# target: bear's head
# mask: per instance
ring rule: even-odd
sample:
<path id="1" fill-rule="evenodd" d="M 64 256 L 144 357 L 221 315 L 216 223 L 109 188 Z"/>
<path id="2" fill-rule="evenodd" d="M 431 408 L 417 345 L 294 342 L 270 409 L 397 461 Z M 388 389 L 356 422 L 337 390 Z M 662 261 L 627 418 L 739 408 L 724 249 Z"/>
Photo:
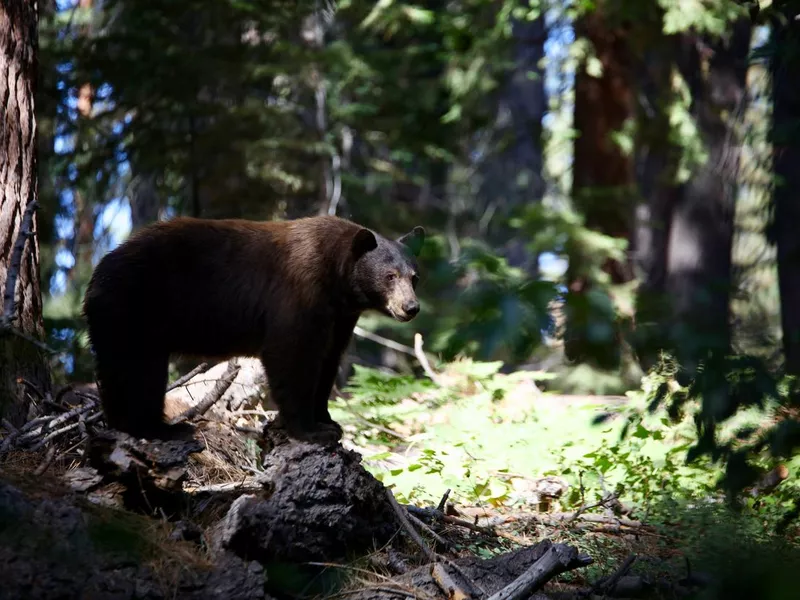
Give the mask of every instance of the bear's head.
<path id="1" fill-rule="evenodd" d="M 353 270 L 353 285 L 362 309 L 373 309 L 402 322 L 410 321 L 418 314 L 420 307 L 415 290 L 418 280 L 418 268 L 415 257 L 419 255 L 426 234 L 422 227 L 415 227 L 412 231 L 396 240 L 389 240 L 365 228 L 360 229 L 355 235 L 352 242 L 352 249 L 355 260 Z"/>

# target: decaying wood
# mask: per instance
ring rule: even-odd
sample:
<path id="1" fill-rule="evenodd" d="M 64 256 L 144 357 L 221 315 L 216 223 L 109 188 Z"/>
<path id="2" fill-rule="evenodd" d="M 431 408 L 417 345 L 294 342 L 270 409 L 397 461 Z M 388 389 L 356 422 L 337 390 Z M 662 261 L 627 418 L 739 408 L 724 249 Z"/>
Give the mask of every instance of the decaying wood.
<path id="1" fill-rule="evenodd" d="M 61 413 L 46 415 L 32 419 L 21 427 L 7 435 L 0 446 L 0 456 L 15 448 L 30 448 L 34 450 L 38 450 L 67 434 L 79 433 L 82 439 L 86 438 L 88 433 L 86 426 L 100 420 L 103 415 L 96 399 L 88 395 L 82 396 L 88 398 L 84 403 Z M 74 423 L 69 424 L 73 419 Z"/>
<path id="2" fill-rule="evenodd" d="M 264 590 L 264 568 L 256 562 L 242 560 L 223 552 L 210 554 L 191 550 L 186 542 L 173 541 L 174 537 L 152 540 L 155 529 L 147 519 L 74 501 L 74 495 L 47 496 L 40 493 L 26 493 L 0 479 L 0 512 L 3 516 L 4 535 L 0 537 L 0 571 L 3 575 L 0 594 L 4 598 L 24 598 L 28 600 L 45 600 L 53 598 L 85 598 L 131 600 L 135 598 L 201 600 L 221 600 L 268 599 Z M 121 553 L 105 544 L 95 543 L 98 525 L 109 531 L 116 527 L 134 542 L 144 542 L 152 556 L 120 546 Z"/>
<path id="3" fill-rule="evenodd" d="M 89 464 L 102 475 L 108 476 L 120 482 L 130 490 L 146 494 L 150 492 L 163 492 L 167 494 L 178 495 L 182 494 L 182 484 L 187 478 L 188 463 L 190 455 L 201 452 L 205 449 L 205 445 L 197 440 L 139 440 L 124 433 L 113 430 L 104 430 L 90 440 L 88 451 Z"/>
<path id="4" fill-rule="evenodd" d="M 614 573 L 607 577 L 601 579 L 592 586 L 592 590 L 596 593 L 604 595 L 612 591 L 615 587 L 621 578 L 625 576 L 630 570 L 636 560 L 636 555 L 632 554 L 626 558 L 626 559 L 618 569 Z"/>
<path id="5" fill-rule="evenodd" d="M 411 523 L 404 509 L 399 504 L 395 498 L 391 490 L 386 488 L 386 496 L 399 522 L 409 536 L 422 551 L 423 553 L 430 562 L 437 562 L 439 557 L 430 549 L 416 530 Z"/>
<path id="6" fill-rule="evenodd" d="M 459 589 L 469 597 L 476 599 L 487 599 L 493 594 L 497 594 L 530 570 L 532 566 L 545 556 L 554 544 L 547 539 L 536 544 L 489 559 L 482 559 L 472 556 L 455 559 L 448 563 L 440 562 Z M 440 599 L 446 596 L 433 573 L 435 563 L 418 567 L 393 579 L 400 586 L 413 588 L 419 596 L 427 595 Z M 352 594 L 356 600 L 394 600 L 391 595 L 364 589 Z M 537 593 L 527 596 L 534 600 L 544 600 L 546 596 Z M 444 573 L 437 572 L 437 577 L 442 578 Z M 468 590 L 469 584 L 475 587 Z M 452 569 L 454 564 L 459 570 Z M 576 568 L 584 565 L 579 563 Z"/>
<path id="7" fill-rule="evenodd" d="M 355 552 L 370 551 L 377 545 L 384 545 L 397 534 L 397 526 L 383 486 L 362 467 L 362 456 L 337 444 L 317 444 L 289 439 L 277 424 L 269 423 L 264 432 L 265 447 L 270 447 L 262 456 L 263 475 L 258 476 L 267 489 L 241 495 L 232 503 L 225 517 L 215 527 L 212 537 L 219 546 L 242 556 L 264 561 L 278 560 L 292 562 L 324 561 L 337 560 Z"/>
<path id="8" fill-rule="evenodd" d="M 538 560 L 524 573 L 514 581 L 498 592 L 492 595 L 488 600 L 522 600 L 540 589 L 551 579 L 561 573 L 588 565 L 593 562 L 591 558 L 585 555 L 579 555 L 575 548 L 562 544 L 553 544 L 542 557 Z"/>
<path id="9" fill-rule="evenodd" d="M 435 563 L 431 571 L 431 575 L 433 579 L 439 587 L 445 594 L 448 600 L 472 600 L 473 596 L 463 589 L 459 584 L 445 568 L 443 563 Z"/>
<path id="10" fill-rule="evenodd" d="M 216 382 L 211 391 L 197 404 L 189 408 L 182 414 L 171 420 L 171 424 L 177 424 L 182 422 L 191 420 L 206 413 L 214 404 L 220 400 L 236 377 L 240 369 L 238 361 L 234 358 L 229 361 L 227 368 L 222 378 Z"/>
<path id="11" fill-rule="evenodd" d="M 495 538 L 500 537 L 516 543 L 526 544 L 526 541 L 510 533 L 498 530 L 493 527 L 480 526 L 470 522 L 444 513 L 437 508 L 429 507 L 418 507 L 409 505 L 405 507 L 412 515 L 424 520 L 428 520 L 433 522 L 438 521 L 465 528 L 469 530 L 486 536 Z"/>
<path id="12" fill-rule="evenodd" d="M 197 375 L 203 373 L 208 370 L 209 366 L 208 363 L 204 362 L 199 365 L 184 375 L 177 379 L 167 387 L 167 392 L 171 391 L 185 384 Z"/>

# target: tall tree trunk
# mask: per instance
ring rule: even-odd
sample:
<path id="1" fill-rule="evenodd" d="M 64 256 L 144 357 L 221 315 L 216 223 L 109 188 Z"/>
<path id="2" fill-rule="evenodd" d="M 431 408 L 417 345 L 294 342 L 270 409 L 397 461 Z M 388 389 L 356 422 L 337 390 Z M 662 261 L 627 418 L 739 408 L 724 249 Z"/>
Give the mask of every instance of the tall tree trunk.
<path id="1" fill-rule="evenodd" d="M 38 241 L 35 232 L 35 214 L 31 222 L 31 234 L 24 247 L 18 272 L 12 262 L 15 243 L 20 233 L 26 208 L 37 199 L 37 143 L 35 111 L 38 42 L 37 37 L 38 16 L 36 3 L 25 0 L 4 0 L 0 7 L 0 110 L 3 116 L 0 126 L 0 290 L 5 290 L 8 278 L 17 276 L 13 297 L 13 328 L 22 334 L 41 339 L 44 335 L 41 306 Z M 0 336 L 0 410 L 13 424 L 19 424 L 27 418 L 31 386 L 45 393 L 49 387 L 49 371 L 43 353 L 29 341 L 6 330 Z M 4 300 L 3 311 L 8 311 L 12 307 Z"/>
<path id="2" fill-rule="evenodd" d="M 487 158 L 482 169 L 483 181 L 480 194 L 488 213 L 497 215 L 494 226 L 489 228 L 489 238 L 502 244 L 504 254 L 511 265 L 522 268 L 535 277 L 538 271 L 537 258 L 528 251 L 523 241 L 507 225 L 509 217 L 528 204 L 541 201 L 545 188 L 543 176 L 542 121 L 547 105 L 544 83 L 544 73 L 540 63 L 544 55 L 544 43 L 546 36 L 545 19 L 541 16 L 534 20 L 514 20 L 513 25 L 514 49 L 514 65 L 499 95 L 494 138 L 490 144 L 497 149 L 494 156 Z"/>
<path id="3" fill-rule="evenodd" d="M 635 231 L 632 247 L 637 276 L 640 281 L 635 300 L 635 326 L 634 345 L 642 368 L 647 371 L 657 363 L 660 351 L 669 345 L 667 337 L 668 301 L 665 294 L 672 210 L 680 195 L 676 177 L 680 150 L 674 145 L 671 135 L 670 114 L 671 106 L 676 100 L 672 87 L 678 38 L 662 34 L 663 11 L 656 9 L 650 21 L 644 24 L 647 42 L 635 55 L 641 57 L 636 63 L 636 80 L 639 102 L 637 108 L 636 175 L 641 201 L 635 211 Z"/>
<path id="4" fill-rule="evenodd" d="M 686 377 L 693 376 L 699 363 L 710 357 L 723 358 L 730 350 L 730 308 L 732 253 L 735 208 L 741 144 L 737 138 L 745 107 L 747 60 L 750 44 L 751 25 L 747 19 L 732 24 L 726 39 L 716 40 L 693 34 L 682 34 L 675 39 L 674 64 L 688 86 L 692 98 L 690 111 L 706 156 L 683 184 L 653 183 L 652 174 L 643 169 L 642 182 L 649 194 L 647 221 L 640 229 L 642 243 L 639 255 L 643 278 L 637 309 L 637 326 L 643 367 L 652 366 L 660 349 L 668 350 L 676 356 Z M 669 175 L 675 172 L 677 154 L 665 142 L 648 160 Z M 653 78 L 666 88 L 671 81 L 661 73 Z M 663 114 L 656 121 L 658 127 L 664 127 Z"/>
<path id="5" fill-rule="evenodd" d="M 773 192 L 774 214 L 773 234 L 777 245 L 777 255 L 785 368 L 788 374 L 800 375 L 800 238 L 797 231 L 800 218 L 800 143 L 797 139 L 797 132 L 800 125 L 800 90 L 797 85 L 800 74 L 800 24 L 794 17 L 794 10 L 782 22 L 773 24 L 775 46 L 771 60 L 773 107 L 772 138 L 774 151 L 773 168 L 778 180 Z"/>
<path id="6" fill-rule="evenodd" d="M 635 196 L 633 158 L 614 140 L 614 134 L 621 132 L 634 114 L 634 98 L 630 60 L 629 33 L 622 25 L 611 21 L 604 2 L 599 2 L 595 10 L 581 17 L 576 24 L 576 34 L 589 40 L 602 67 L 602 74 L 596 78 L 581 68 L 576 75 L 574 125 L 578 135 L 574 145 L 573 200 L 578 210 L 585 218 L 585 226 L 594 231 L 630 242 L 632 233 Z M 603 307 L 597 304 L 599 295 L 590 293 L 598 287 L 589 266 L 595 262 L 587 252 L 592 252 L 575 244 L 569 251 L 568 286 L 565 332 L 565 355 L 571 360 L 591 362 L 605 368 L 613 368 L 619 365 L 620 352 L 617 334 L 614 327 L 597 327 L 597 319 L 603 317 Z M 625 283 L 632 278 L 632 270 L 628 260 L 618 261 L 609 258 L 601 267 L 613 284 Z"/>
<path id="7" fill-rule="evenodd" d="M 750 46 L 751 26 L 749 20 L 741 20 L 731 27 L 726 40 L 713 41 L 689 34 L 682 36 L 678 65 L 692 93 L 692 112 L 708 157 L 682 188 L 681 197 L 673 204 L 668 256 L 666 290 L 674 311 L 675 322 L 671 330 L 679 350 L 678 354 L 682 367 L 691 375 L 699 361 L 711 354 L 722 357 L 730 349 L 730 308 L 732 252 L 735 207 L 741 148 L 737 130 L 743 121 L 746 99 L 747 58 Z"/>

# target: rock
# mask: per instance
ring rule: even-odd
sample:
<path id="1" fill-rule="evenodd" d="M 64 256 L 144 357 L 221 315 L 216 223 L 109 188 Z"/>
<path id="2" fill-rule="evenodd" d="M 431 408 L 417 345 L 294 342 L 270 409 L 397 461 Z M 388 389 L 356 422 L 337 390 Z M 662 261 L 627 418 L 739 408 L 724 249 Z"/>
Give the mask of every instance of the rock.
<path id="1" fill-rule="evenodd" d="M 264 562 L 276 559 L 291 562 L 335 560 L 353 552 L 367 551 L 386 542 L 398 530 L 392 510 L 386 499 L 384 487 L 362 467 L 360 456 L 338 444 L 325 446 L 285 439 L 278 434 L 272 437 L 273 450 L 264 458 L 265 474 L 270 483 L 270 489 L 258 494 L 242 495 L 234 502 L 225 518 L 217 527 L 214 536 L 218 545 L 244 558 Z M 269 429 L 264 434 L 271 437 Z"/>

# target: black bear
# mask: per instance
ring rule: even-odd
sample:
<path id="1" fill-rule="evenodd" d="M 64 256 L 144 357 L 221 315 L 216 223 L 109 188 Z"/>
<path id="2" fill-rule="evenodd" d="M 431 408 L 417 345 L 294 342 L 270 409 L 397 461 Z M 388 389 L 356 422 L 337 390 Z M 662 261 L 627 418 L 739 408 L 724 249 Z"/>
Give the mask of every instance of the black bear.
<path id="1" fill-rule="evenodd" d="M 413 319 L 420 309 L 415 290 L 418 278 L 416 259 L 426 234 L 420 226 L 393 242 L 355 223 L 337 217 L 323 216 L 280 222 L 178 218 L 146 227 L 103 257 L 93 272 L 83 303 L 96 363 L 96 372 L 103 408 L 109 426 L 137 437 L 168 438 L 186 432 L 186 427 L 166 425 L 163 415 L 169 356 L 175 354 L 210 357 L 257 356 L 262 360 L 272 396 L 279 409 L 279 419 L 289 435 L 298 439 L 340 439 L 342 430 L 329 416 L 328 400 L 340 362 L 361 312 L 372 308 L 403 322 Z"/>

